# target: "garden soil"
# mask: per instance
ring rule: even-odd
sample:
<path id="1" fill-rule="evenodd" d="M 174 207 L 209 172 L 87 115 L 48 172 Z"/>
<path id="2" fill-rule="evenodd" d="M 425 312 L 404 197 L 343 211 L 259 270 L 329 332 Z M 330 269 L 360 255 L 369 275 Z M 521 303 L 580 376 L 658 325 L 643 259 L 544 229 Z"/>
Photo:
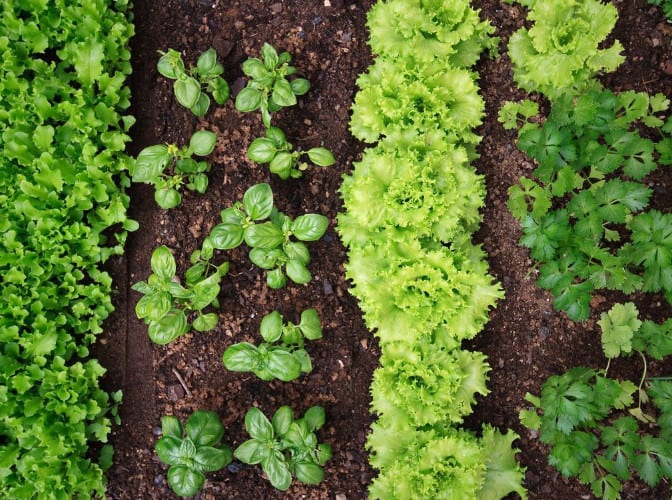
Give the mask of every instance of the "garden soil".
<path id="1" fill-rule="evenodd" d="M 153 453 L 162 415 L 176 415 L 183 419 L 196 409 L 216 410 L 226 428 L 224 441 L 235 447 L 247 438 L 242 419 L 253 404 L 269 414 L 282 405 L 290 405 L 300 415 L 313 404 L 325 407 L 328 419 L 318 438 L 333 445 L 334 457 L 327 463 L 325 481 L 309 488 L 295 482 L 285 494 L 272 488 L 258 467 L 234 462 L 222 471 L 210 474 L 199 499 L 364 499 L 375 472 L 368 464 L 365 440 L 371 422 L 369 384 L 380 355 L 376 340 L 366 328 L 344 275 L 345 251 L 334 228 L 342 205 L 338 193 L 342 178 L 360 156 L 364 145 L 348 134 L 349 111 L 356 89 L 356 77 L 372 63 L 365 22 L 372 1 L 324 0 L 248 0 L 134 0 L 136 34 L 133 40 L 132 113 L 137 119 L 130 153 L 137 154 L 143 147 L 160 143 L 185 144 L 196 129 L 214 130 L 219 136 L 206 195 L 187 193 L 178 209 L 159 210 L 148 185 L 132 185 L 130 216 L 140 222 L 140 230 L 129 236 L 126 255 L 109 263 L 115 282 L 115 311 L 95 352 L 108 369 L 106 389 L 123 389 L 122 424 L 112 432 L 116 463 L 108 473 L 108 499 L 175 499 L 166 482 L 167 469 Z M 493 24 L 502 43 L 499 57 L 482 59 L 477 66 L 487 115 L 479 132 L 483 138 L 475 168 L 485 176 L 488 193 L 483 225 L 476 237 L 488 253 L 491 271 L 507 292 L 482 333 L 466 347 L 487 353 L 491 366 L 489 395 L 480 399 L 465 425 L 478 431 L 483 421 L 518 432 L 519 462 L 527 468 L 525 483 L 531 499 L 590 499 L 590 491 L 575 480 L 567 480 L 547 464 L 547 448 L 517 420 L 526 392 L 538 393 L 546 377 L 580 364 L 598 368 L 604 366 L 596 320 L 620 296 L 595 295 L 593 316 L 580 324 L 553 310 L 550 294 L 537 288 L 528 251 L 516 245 L 522 230 L 506 208 L 507 189 L 535 167 L 516 147 L 514 134 L 503 129 L 496 119 L 498 108 L 506 101 L 526 96 L 514 84 L 505 45 L 512 32 L 524 24 L 525 9 L 496 1 L 484 0 L 473 2 Z M 219 325 L 212 332 L 188 334 L 167 346 L 152 345 L 133 308 L 140 297 L 129 286 L 148 277 L 150 256 L 156 246 L 164 244 L 174 250 L 180 274 L 188 267 L 189 256 L 219 219 L 220 211 L 240 199 L 247 188 L 259 182 L 270 182 L 278 208 L 293 217 L 306 213 L 322 213 L 330 219 L 330 228 L 320 242 L 310 243 L 312 281 L 304 286 L 291 285 L 281 290 L 268 290 L 264 274 L 250 263 L 243 248 L 217 255 L 215 259 L 230 261 L 230 271 L 223 281 Z M 208 47 L 215 47 L 234 94 L 246 84 L 240 66 L 247 57 L 256 56 L 265 41 L 291 53 L 299 74 L 311 80 L 312 88 L 295 107 L 283 110 L 273 118 L 295 146 L 305 149 L 322 145 L 334 152 L 338 162 L 329 168 L 312 167 L 301 179 L 282 181 L 245 157 L 248 144 L 264 132 L 258 113 L 240 114 L 230 101 L 198 119 L 176 104 L 170 82 L 156 73 L 159 50 L 178 49 L 190 65 Z M 252 375 L 228 372 L 220 360 L 227 346 L 240 341 L 259 342 L 259 319 L 276 308 L 293 323 L 307 308 L 316 308 L 322 321 L 324 338 L 307 344 L 315 370 L 292 383 L 264 382 Z M 621 15 L 613 36 L 623 43 L 628 61 L 602 81 L 611 89 L 672 93 L 672 28 L 646 0 L 615 1 Z M 670 499 L 669 483 L 651 489 L 638 480 L 625 484 L 623 499 Z M 656 208 L 668 211 L 672 208 L 669 171 L 650 178 Z M 661 296 L 636 296 L 641 312 L 659 321 L 671 315 Z M 634 357 L 617 363 L 610 373 L 636 380 L 640 367 Z M 652 366 L 653 375 L 672 372 L 670 364 Z"/>

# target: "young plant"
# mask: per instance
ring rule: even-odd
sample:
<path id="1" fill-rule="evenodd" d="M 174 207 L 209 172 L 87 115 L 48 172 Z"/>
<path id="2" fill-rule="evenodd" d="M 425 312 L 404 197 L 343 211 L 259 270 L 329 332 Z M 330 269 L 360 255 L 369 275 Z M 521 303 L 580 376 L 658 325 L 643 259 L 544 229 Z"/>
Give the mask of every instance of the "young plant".
<path id="1" fill-rule="evenodd" d="M 598 322 L 602 331 L 602 347 L 608 362 L 604 371 L 585 367 L 576 367 L 559 376 L 551 376 L 542 386 L 540 398 L 529 393 L 524 398 L 533 404 L 534 409 L 520 411 L 521 422 L 529 428 L 539 430 L 541 442 L 552 446 L 548 461 L 567 477 L 577 476 L 582 483 L 590 485 L 594 494 L 605 499 L 619 499 L 623 481 L 629 480 L 635 471 L 649 486 L 654 487 L 663 478 L 672 479 L 672 382 L 669 377 L 647 378 L 647 355 L 659 360 L 672 353 L 672 319 L 662 324 L 639 320 L 637 308 L 631 303 L 615 304 Z M 617 357 L 630 356 L 636 352 L 642 360 L 642 375 L 638 386 L 628 380 L 620 381 L 607 376 L 611 361 Z M 633 395 L 637 395 L 637 405 L 633 401 Z"/>
<path id="2" fill-rule="evenodd" d="M 332 455 L 331 445 L 319 443 L 315 432 L 325 424 L 325 413 L 323 407 L 315 406 L 307 410 L 302 418 L 295 419 L 293 411 L 289 406 L 282 406 L 275 413 L 271 421 L 256 407 L 250 408 L 245 417 L 245 427 L 251 438 L 235 449 L 234 456 L 243 463 L 254 465 L 259 463 L 274 488 L 284 491 L 288 489 L 294 476 L 301 483 L 312 485 L 320 483 L 324 476 L 323 466 Z"/>
<path id="3" fill-rule="evenodd" d="M 173 144 L 164 144 L 154 145 L 144 148 L 139 154 L 135 162 L 131 167 L 132 181 L 147 183 L 155 186 L 155 200 L 161 208 L 168 209 L 177 207 L 181 202 L 181 195 L 179 191 L 184 185 L 188 189 L 201 193 L 205 192 L 208 186 L 208 178 L 206 174 L 212 166 L 206 161 L 195 161 L 194 156 L 204 157 L 213 152 L 218 137 L 212 131 L 196 131 L 191 137 L 189 145 L 179 148 Z"/>
<path id="4" fill-rule="evenodd" d="M 180 53 L 174 49 L 170 49 L 166 52 L 159 51 L 161 56 L 157 64 L 157 68 L 160 74 L 175 81 L 173 85 L 174 94 L 180 104 L 189 109 L 197 116 L 204 116 L 208 111 L 211 101 L 205 91 L 209 92 L 217 104 L 224 104 L 230 94 L 229 84 L 220 76 L 224 71 L 223 66 L 217 62 L 217 54 L 213 48 L 209 48 L 199 56 L 196 66 L 186 70 Z"/>
<path id="5" fill-rule="evenodd" d="M 566 93 L 575 94 L 588 88 L 600 86 L 595 77 L 601 72 L 612 72 L 626 59 L 621 54 L 623 47 L 617 40 L 609 48 L 600 48 L 616 23 L 619 13 L 614 5 L 596 0 L 504 0 L 508 3 L 518 3 L 529 8 L 528 18 L 534 23 L 531 28 L 521 28 L 511 36 L 508 48 L 513 67 L 515 81 L 522 88 L 530 92 L 540 92 L 553 100 Z"/>
<path id="6" fill-rule="evenodd" d="M 228 261 L 218 266 L 211 265 L 196 278 L 187 281 L 186 286 L 182 286 L 176 276 L 176 261 L 167 246 L 160 246 L 154 250 L 151 259 L 151 268 L 153 272 L 146 282 L 142 281 L 136 283 L 130 288 L 144 294 L 135 306 L 136 316 L 147 324 L 150 339 L 157 344 L 164 345 L 187 333 L 192 327 L 198 331 L 208 331 L 216 326 L 219 316 L 215 313 L 204 313 L 203 310 L 210 305 L 217 306 L 221 279 L 228 271 L 229 266 Z M 193 312 L 197 315 L 190 326 L 188 315 Z"/>
<path id="7" fill-rule="evenodd" d="M 249 112 L 260 109 L 263 123 L 268 128 L 271 124 L 271 113 L 275 112 L 284 107 L 294 106 L 297 102 L 296 96 L 304 95 L 310 88 L 309 80 L 302 78 L 297 78 L 290 81 L 287 77 L 296 74 L 296 67 L 289 65 L 291 57 L 287 51 L 279 54 L 275 48 L 266 42 L 261 49 L 261 59 L 255 58 L 249 58 L 242 64 L 242 70 L 249 78 L 246 87 L 239 92 L 235 100 L 235 108 L 242 112 Z"/>
<path id="8" fill-rule="evenodd" d="M 671 163 L 664 140 L 657 143 L 645 135 L 660 135 L 664 123 L 657 115 L 668 109 L 669 101 L 661 94 L 650 96 L 646 93 L 626 92 L 617 95 L 607 90 L 588 92 L 576 97 L 569 95 L 558 98 L 543 125 L 527 121 L 538 109 L 531 101 L 503 106 L 500 118 L 506 128 L 519 128 L 518 146 L 538 163 L 532 178 L 524 178 L 509 190 L 509 209 L 521 223 L 524 233 L 520 244 L 531 249 L 531 256 L 540 263 L 538 285 L 554 294 L 554 307 L 565 312 L 574 320 L 586 320 L 590 311 L 589 304 L 593 290 L 603 288 L 631 293 L 637 290 L 661 291 L 672 301 L 672 271 L 665 269 L 666 256 L 672 255 L 672 216 L 647 209 L 652 191 L 642 180 L 659 165 Z M 649 127 L 650 134 L 639 134 L 643 127 Z"/>
<path id="9" fill-rule="evenodd" d="M 292 219 L 276 209 L 273 205 L 273 194 L 270 186 L 264 182 L 251 187 L 245 192 L 242 203 L 238 202 L 221 212 L 222 223 L 213 227 L 209 237 L 214 248 L 223 250 L 236 248 L 244 242 L 250 247 L 249 258 L 258 267 L 268 270 L 267 277 L 268 286 L 275 289 L 282 288 L 286 283 L 286 277 L 298 284 L 306 284 L 313 278 L 306 266 L 310 263 L 310 254 L 304 242 L 319 240 L 328 228 L 328 220 L 325 216 L 317 214 L 305 214 Z"/>
<path id="10" fill-rule="evenodd" d="M 313 340 L 322 338 L 322 332 L 319 318 L 315 309 L 309 309 L 302 312 L 299 325 L 289 322 L 283 324 L 282 315 L 276 310 L 262 318 L 260 332 L 265 341 L 258 346 L 245 342 L 232 345 L 225 352 L 223 356 L 223 364 L 228 370 L 240 372 L 252 372 L 261 379 L 266 381 L 276 379 L 287 381 L 295 380 L 303 373 L 309 373 L 312 369 L 312 363 L 310 357 L 304 347 L 304 339 Z"/>
<path id="11" fill-rule="evenodd" d="M 294 152 L 292 144 L 288 142 L 284 133 L 279 127 L 271 126 L 266 129 L 265 137 L 255 139 L 248 148 L 248 157 L 258 163 L 268 163 L 270 171 L 282 179 L 293 178 L 300 178 L 308 167 L 306 161 L 300 161 L 302 156 L 307 155 L 309 160 L 316 165 L 324 167 L 329 166 L 335 163 L 335 159 L 332 153 L 324 147 L 315 147 L 305 151 L 298 150 Z"/>
<path id="12" fill-rule="evenodd" d="M 167 477 L 169 486 L 178 496 L 185 497 L 193 496 L 203 487 L 205 480 L 204 473 L 218 471 L 222 469 L 232 461 L 232 452 L 230 447 L 219 444 L 224 434 L 224 428 L 218 416 L 215 412 L 204 410 L 197 410 L 188 418 L 184 430 L 179 418 L 172 416 L 163 416 L 161 420 L 163 436 L 155 443 L 155 451 L 160 460 L 170 466 Z"/>

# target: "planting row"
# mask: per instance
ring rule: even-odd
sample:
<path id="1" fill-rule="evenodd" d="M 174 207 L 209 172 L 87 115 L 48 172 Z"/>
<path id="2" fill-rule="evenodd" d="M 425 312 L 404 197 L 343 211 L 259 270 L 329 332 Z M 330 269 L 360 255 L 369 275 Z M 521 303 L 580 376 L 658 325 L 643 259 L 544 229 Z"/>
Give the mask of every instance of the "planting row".
<path id="1" fill-rule="evenodd" d="M 509 190 L 509 207 L 524 229 L 520 244 L 528 248 L 539 269 L 538 285 L 554 293 L 554 307 L 576 321 L 591 317 L 591 299 L 595 290 L 616 290 L 628 296 L 640 291 L 658 293 L 672 303 L 672 215 L 650 208 L 652 193 L 646 178 L 660 166 L 672 164 L 671 120 L 663 121 L 670 102 L 665 96 L 630 91 L 617 94 L 603 88 L 596 77 L 600 71 L 614 71 L 623 60 L 619 41 L 601 49 L 618 16 L 615 6 L 594 0 L 530 0 L 518 2 L 528 7 L 532 28 L 519 30 L 511 38 L 509 48 L 516 82 L 527 91 L 540 93 L 550 100 L 550 114 L 539 121 L 539 106 L 531 100 L 504 104 L 499 118 L 507 129 L 518 129 L 518 146 L 537 164 L 532 178 L 524 178 Z M 601 343 L 607 362 L 603 370 L 577 366 L 544 381 L 540 396 L 525 395 L 534 408 L 520 412 L 523 424 L 540 432 L 539 439 L 551 447 L 548 461 L 566 476 L 577 476 L 597 496 L 607 499 L 620 499 L 622 484 L 636 474 L 651 487 L 672 476 L 672 382 L 668 376 L 652 377 L 648 370 L 651 359 L 660 360 L 672 354 L 672 320 L 659 324 L 649 320 L 641 321 L 634 302 L 617 303 L 600 315 Z M 611 360 L 638 353 L 642 368 L 638 384 L 608 376 Z"/>
<path id="2" fill-rule="evenodd" d="M 382 356 L 372 382 L 372 411 L 378 416 L 367 441 L 371 463 L 380 473 L 370 486 L 371 498 L 499 498 L 515 490 L 524 498 L 523 471 L 517 464 L 511 444 L 517 436 L 510 430 L 505 435 L 485 423 L 481 436 L 459 427 L 466 415 L 471 414 L 476 394 L 487 394 L 488 363 L 482 353 L 463 350 L 460 343 L 477 335 L 488 320 L 488 312 L 504 294 L 488 273 L 484 252 L 470 241 L 480 222 L 485 193 L 483 178 L 471 167 L 480 138 L 473 131 L 482 121 L 484 105 L 476 83 L 477 75 L 470 70 L 485 49 L 493 50 L 498 42 L 489 23 L 483 22 L 468 1 L 430 2 L 391 0 L 375 4 L 368 15 L 371 48 L 376 58 L 368 72 L 359 76 L 350 129 L 356 138 L 376 145 L 368 148 L 341 187 L 345 212 L 339 216 L 338 231 L 348 250 L 347 277 L 353 281 L 352 293 L 359 299 L 366 323 L 380 340 Z"/>
<path id="3" fill-rule="evenodd" d="M 123 153 L 134 118 L 122 113 L 130 106 L 126 77 L 131 72 L 128 42 L 133 33 L 125 1 L 90 0 L 82 3 L 48 1 L 4 2 L 0 22 L 0 132 L 3 138 L 0 165 L 0 293 L 0 494 L 4 498 L 37 498 L 47 494 L 53 498 L 104 496 L 103 468 L 111 465 L 112 448 L 104 445 L 99 465 L 87 457 L 89 442 L 106 442 L 121 393 L 109 395 L 99 388 L 99 380 L 106 370 L 94 359 L 88 359 L 88 347 L 102 330 L 102 323 L 112 310 L 110 277 L 99 268 L 111 255 L 121 254 L 127 231 L 136 229 L 135 222 L 126 218 L 129 158 Z"/>

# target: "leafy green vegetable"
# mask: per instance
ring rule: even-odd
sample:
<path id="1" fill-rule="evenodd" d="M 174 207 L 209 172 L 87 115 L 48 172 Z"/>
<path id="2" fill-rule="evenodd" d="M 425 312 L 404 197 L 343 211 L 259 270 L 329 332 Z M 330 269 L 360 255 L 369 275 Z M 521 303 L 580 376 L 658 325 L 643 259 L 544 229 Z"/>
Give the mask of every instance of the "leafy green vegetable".
<path id="1" fill-rule="evenodd" d="M 644 93 L 627 92 L 617 95 L 607 90 L 588 92 L 579 96 L 563 95 L 553 102 L 550 114 L 542 126 L 527 121 L 537 106 L 522 111 L 525 102 L 503 109 L 499 119 L 507 126 L 519 127 L 519 147 L 538 163 L 532 178 L 523 178 L 509 189 L 509 210 L 521 222 L 524 233 L 520 243 L 530 249 L 532 257 L 540 262 L 538 285 L 554 293 L 554 306 L 576 320 L 587 319 L 592 290 L 605 288 L 631 293 L 637 290 L 662 291 L 672 298 L 672 272 L 665 263 L 671 259 L 670 216 L 647 209 L 652 192 L 642 180 L 657 167 L 654 142 L 640 134 L 635 126 L 639 123 L 661 126 L 656 114 L 666 109 L 669 103 L 663 95 L 649 96 Z"/>
<path id="2" fill-rule="evenodd" d="M 173 144 L 166 145 L 162 144 L 150 146 L 143 149 L 132 166 L 131 171 L 133 181 L 147 183 L 155 186 L 155 200 L 160 207 L 166 209 L 174 208 L 181 203 L 181 196 L 179 190 L 185 184 L 188 189 L 203 193 L 207 190 L 208 182 L 207 172 L 212 168 L 207 161 L 196 161 L 193 156 L 205 157 L 213 152 L 218 137 L 213 132 L 202 130 L 192 134 L 189 145 L 179 148 Z"/>
<path id="3" fill-rule="evenodd" d="M 217 266 L 206 262 L 197 262 L 187 272 L 187 281 L 183 287 L 176 276 L 176 261 L 167 246 L 160 246 L 154 250 L 151 259 L 152 273 L 147 280 L 135 283 L 131 288 L 144 295 L 135 306 L 136 315 L 148 325 L 148 332 L 151 340 L 160 345 L 167 344 L 188 332 L 192 327 L 199 331 L 207 331 L 215 328 L 219 317 L 215 312 L 205 313 L 202 310 L 211 305 L 218 305 L 217 299 L 220 289 L 221 278 L 228 272 L 228 261 Z M 188 314 L 196 311 L 197 315 L 190 326 L 188 319 Z M 199 250 L 199 256 L 204 255 Z"/>
<path id="4" fill-rule="evenodd" d="M 299 150 L 294 151 L 291 143 L 287 142 L 284 132 L 278 127 L 271 126 L 266 129 L 265 137 L 255 139 L 248 148 L 248 157 L 252 160 L 259 163 L 268 163 L 271 172 L 277 175 L 282 179 L 293 178 L 300 178 L 308 167 L 307 162 L 299 162 L 302 156 L 307 155 L 310 161 L 319 166 L 327 167 L 335 163 L 335 159 L 330 151 L 323 147 L 316 147 L 303 151 Z"/>
<path id="5" fill-rule="evenodd" d="M 618 13 L 614 5 L 596 0 L 504 0 L 508 3 L 518 3 L 528 8 L 528 19 L 533 22 L 532 28 L 521 28 L 510 37 L 508 51 L 514 69 L 514 79 L 521 88 L 531 92 L 539 92 L 554 100 L 564 95 L 572 95 L 596 84 L 595 76 L 604 71 L 614 71 L 624 60 L 622 45 L 617 40 L 609 48 L 600 48 L 616 23 Z"/>
<path id="6" fill-rule="evenodd" d="M 261 113 L 263 123 L 267 128 L 271 126 L 271 114 L 279 110 L 283 107 L 294 106 L 297 102 L 296 97 L 305 94 L 310 88 L 310 82 L 303 78 L 296 78 L 290 81 L 287 77 L 296 74 L 296 68 L 290 65 L 291 57 L 288 52 L 278 53 L 276 49 L 268 43 L 264 43 L 261 52 L 261 59 L 255 58 L 250 58 L 245 61 L 242 66 L 243 73 L 248 77 L 247 85 L 237 95 L 235 101 L 235 108 L 242 112 L 250 112 L 259 109 Z"/>
<path id="7" fill-rule="evenodd" d="M 331 445 L 318 442 L 315 432 L 325 424 L 325 413 L 322 407 L 316 406 L 309 408 L 301 418 L 295 420 L 293 410 L 287 406 L 282 406 L 274 414 L 271 421 L 258 408 L 252 407 L 245 416 L 245 426 L 250 438 L 235 449 L 234 456 L 242 462 L 253 465 L 259 464 L 273 486 L 283 492 L 289 488 L 293 476 L 302 483 L 311 485 L 320 483 L 325 475 L 322 467 L 332 456 Z"/>
<path id="8" fill-rule="evenodd" d="M 174 95 L 181 105 L 191 110 L 195 116 L 204 116 L 207 112 L 211 103 L 210 98 L 204 91 L 205 90 L 211 94 L 217 104 L 223 104 L 228 99 L 230 92 L 229 86 L 222 76 L 224 69 L 222 65 L 217 62 L 217 54 L 213 48 L 209 48 L 198 57 L 196 66 L 186 70 L 180 52 L 169 48 L 167 52 L 159 51 L 161 56 L 157 64 L 157 69 L 161 75 L 175 81 L 173 85 Z"/>
<path id="9" fill-rule="evenodd" d="M 285 381 L 295 380 L 303 373 L 309 373 L 312 369 L 312 362 L 307 352 L 304 348 L 304 339 L 313 340 L 322 338 L 322 332 L 320 322 L 315 309 L 307 309 L 301 313 L 301 322 L 297 325 L 291 322 L 283 323 L 282 315 L 277 311 L 265 315 L 262 319 L 260 329 L 261 334 L 265 341 L 258 346 L 245 342 L 235 344 L 228 347 L 223 356 L 223 363 L 226 368 L 233 371 L 252 372 L 262 380 L 272 380 L 276 378 Z"/>
<path id="10" fill-rule="evenodd" d="M 310 254 L 304 242 L 317 241 L 323 236 L 328 226 L 328 218 L 318 214 L 304 214 L 292 219 L 276 209 L 273 205 L 273 195 L 270 185 L 262 183 L 250 187 L 244 195 L 242 203 L 238 202 L 221 212 L 222 223 L 215 225 L 208 238 L 214 248 L 223 250 L 236 248 L 244 242 L 250 247 L 249 258 L 258 267 L 268 270 L 267 283 L 270 288 L 282 288 L 286 283 L 286 277 L 298 284 L 306 284 L 313 278 L 307 268 L 310 261 Z"/>
<path id="11" fill-rule="evenodd" d="M 171 488 L 178 496 L 185 497 L 196 495 L 203 486 L 205 481 L 205 473 L 219 471 L 232 461 L 232 452 L 230 447 L 219 445 L 224 433 L 224 428 L 218 416 L 215 412 L 204 410 L 197 410 L 188 417 L 184 430 L 179 418 L 172 416 L 165 416 L 161 418 L 163 436 L 155 443 L 155 452 L 161 461 L 170 466 L 168 470 L 168 483 Z"/>

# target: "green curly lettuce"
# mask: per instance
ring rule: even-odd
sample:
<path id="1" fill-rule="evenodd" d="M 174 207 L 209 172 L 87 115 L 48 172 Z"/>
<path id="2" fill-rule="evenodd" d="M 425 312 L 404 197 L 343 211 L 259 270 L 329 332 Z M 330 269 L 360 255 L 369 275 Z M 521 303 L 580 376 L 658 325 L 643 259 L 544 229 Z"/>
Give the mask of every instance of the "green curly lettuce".
<path id="1" fill-rule="evenodd" d="M 488 320 L 488 312 L 503 295 L 501 288 L 488 273 L 483 251 L 466 237 L 453 242 L 451 249 L 437 244 L 435 248 L 426 248 L 417 240 L 400 241 L 396 242 L 386 238 L 361 248 L 351 248 L 350 261 L 346 266 L 346 276 L 355 283 L 350 292 L 359 299 L 367 326 L 372 330 L 376 329 L 381 342 L 418 339 L 437 330 L 442 329 L 455 340 L 473 338 L 483 327 Z"/>
<path id="2" fill-rule="evenodd" d="M 514 71 L 514 79 L 520 87 L 528 91 L 542 93 L 552 100 L 568 92 L 575 93 L 597 83 L 594 78 L 598 73 L 614 71 L 624 60 L 622 45 L 617 40 L 609 48 L 599 48 L 615 25 L 618 15 L 615 6 L 609 3 L 605 4 L 598 0 L 504 0 L 509 3 L 519 3 L 529 8 L 528 20 L 535 22 L 531 29 L 521 28 L 511 36 L 508 48 Z"/>
<path id="3" fill-rule="evenodd" d="M 383 418 L 374 423 L 366 445 L 372 453 L 370 457 L 371 463 L 382 472 L 373 481 L 368 492 L 372 499 L 396 499 L 411 500 L 440 499 L 461 500 L 466 499 L 489 500 L 506 496 L 510 492 L 517 492 L 523 500 L 528 497 L 521 485 L 525 471 L 515 462 L 515 453 L 519 450 L 510 448 L 517 435 L 511 431 L 504 435 L 488 425 L 483 425 L 483 437 L 479 439 L 472 432 L 452 427 L 432 428 L 425 430 L 408 429 L 397 427 L 388 419 Z"/>
<path id="4" fill-rule="evenodd" d="M 372 409 L 380 416 L 389 417 L 397 426 L 416 427 L 449 423 L 460 424 L 464 416 L 472 413 L 472 406 L 476 403 L 475 394 L 488 395 L 486 384 L 489 368 L 485 354 L 458 349 L 442 349 L 431 343 L 411 344 L 404 342 L 384 344 L 380 367 L 374 373 L 371 389 L 372 397 Z"/>
<path id="5" fill-rule="evenodd" d="M 403 151 L 383 140 L 376 148 L 365 150 L 361 161 L 356 163 L 352 175 L 345 176 L 340 191 L 348 211 L 338 216 L 338 230 L 342 240 L 346 245 L 363 246 L 383 233 L 404 238 L 430 238 L 447 243 L 454 239 L 458 233 L 472 233 L 482 221 L 479 210 L 483 205 L 485 190 L 483 177 L 477 174 L 469 164 L 468 154 L 464 148 L 452 145 L 442 149 L 409 148 Z"/>
<path id="6" fill-rule="evenodd" d="M 451 135 L 455 144 L 478 144 L 481 138 L 471 130 L 481 125 L 484 109 L 484 102 L 478 91 L 474 73 L 464 69 L 452 67 L 446 60 L 437 60 L 427 63 L 415 63 L 410 60 L 392 60 L 385 58 L 378 58 L 368 71 L 358 77 L 357 84 L 361 90 L 357 93 L 352 108 L 351 131 L 354 136 L 362 141 L 372 143 L 395 132 L 410 130 L 423 133 L 441 130 Z"/>
<path id="7" fill-rule="evenodd" d="M 369 43 L 374 53 L 384 57 L 430 61 L 436 58 L 447 60 L 452 66 L 468 68 L 476 63 L 484 49 L 495 50 L 498 43 L 498 38 L 489 36 L 494 32 L 494 27 L 487 21 L 480 21 L 479 11 L 472 9 L 469 0 L 389 0 L 376 2 L 368 13 L 367 24 L 371 33 Z"/>

